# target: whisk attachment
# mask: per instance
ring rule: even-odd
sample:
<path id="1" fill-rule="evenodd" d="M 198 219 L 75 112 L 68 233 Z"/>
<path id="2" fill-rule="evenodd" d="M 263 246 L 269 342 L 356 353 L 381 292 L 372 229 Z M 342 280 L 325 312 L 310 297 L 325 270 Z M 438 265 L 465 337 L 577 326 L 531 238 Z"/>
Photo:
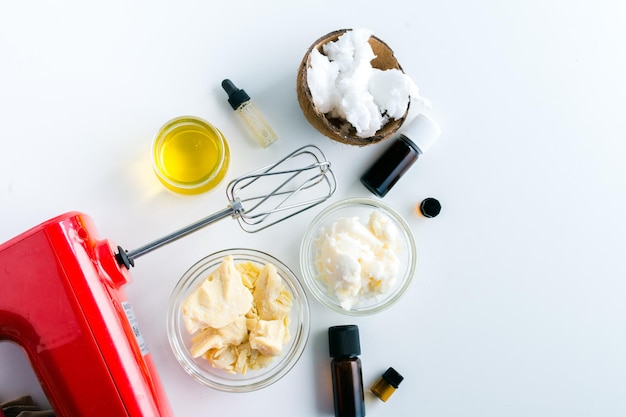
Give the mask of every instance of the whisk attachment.
<path id="1" fill-rule="evenodd" d="M 243 230 L 252 233 L 262 230 L 322 203 L 332 196 L 336 189 L 336 181 L 329 162 L 321 150 L 312 144 L 296 150 L 277 162 L 258 169 L 231 181 L 228 185 L 226 193 L 230 202 L 239 200 L 243 206 L 243 210 L 235 216 Z"/>
<path id="2" fill-rule="evenodd" d="M 226 208 L 206 217 L 170 234 L 132 251 L 126 251 L 119 247 L 115 256 L 119 265 L 123 265 L 128 269 L 134 265 L 134 260 L 139 257 L 229 216 L 237 220 L 244 231 L 251 233 L 258 232 L 322 203 L 333 195 L 337 186 L 336 179 L 331 169 L 331 165 L 321 150 L 313 145 L 307 145 L 296 150 L 276 162 L 248 173 L 229 182 L 226 192 L 229 203 Z"/>

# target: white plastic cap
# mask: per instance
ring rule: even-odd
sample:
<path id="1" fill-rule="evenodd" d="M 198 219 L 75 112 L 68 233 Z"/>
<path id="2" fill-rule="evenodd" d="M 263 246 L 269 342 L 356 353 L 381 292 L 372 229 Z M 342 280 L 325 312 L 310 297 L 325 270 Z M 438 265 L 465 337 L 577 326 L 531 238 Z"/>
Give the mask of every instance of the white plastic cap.
<path id="1" fill-rule="evenodd" d="M 400 133 L 406 137 L 418 147 L 420 153 L 425 153 L 430 146 L 438 139 L 441 134 L 441 130 L 434 121 L 422 114 L 418 114 L 407 126 L 402 129 Z"/>

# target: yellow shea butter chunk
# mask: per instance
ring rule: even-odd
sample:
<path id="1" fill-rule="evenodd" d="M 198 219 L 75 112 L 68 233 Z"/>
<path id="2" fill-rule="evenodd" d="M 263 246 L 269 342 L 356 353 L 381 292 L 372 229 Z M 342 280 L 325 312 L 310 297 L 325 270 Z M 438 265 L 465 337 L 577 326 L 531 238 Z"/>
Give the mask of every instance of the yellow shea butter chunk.
<path id="1" fill-rule="evenodd" d="M 209 327 L 199 330 L 192 338 L 192 344 L 190 352 L 194 358 L 200 357 L 208 351 L 212 349 L 221 349 L 232 344 L 236 346 L 242 343 L 248 336 L 248 331 L 245 316 L 240 316 L 231 323 L 221 328 L 217 329 Z"/>
<path id="2" fill-rule="evenodd" d="M 256 327 L 251 332 L 249 338 L 251 348 L 258 350 L 261 353 L 268 356 L 276 356 L 280 354 L 288 334 L 288 330 L 283 320 L 259 320 Z"/>
<path id="3" fill-rule="evenodd" d="M 275 266 L 271 264 L 264 265 L 256 282 L 255 288 L 253 293 L 254 297 L 254 301 L 259 317 L 263 320 L 281 320 L 290 313 L 292 305 L 292 298 L 290 293 L 286 291 L 278 274 Z"/>
<path id="4" fill-rule="evenodd" d="M 221 349 L 217 349 L 209 351 L 204 357 L 216 368 L 225 370 L 230 372 L 234 372 L 233 364 L 237 362 L 237 347 L 233 346 L 228 346 Z"/>
<path id="5" fill-rule="evenodd" d="M 253 297 L 249 290 L 243 285 L 241 276 L 234 264 L 233 258 L 229 255 L 224 258 L 217 271 L 206 279 L 182 304 L 182 310 L 186 329 L 192 334 L 201 329 L 208 327 L 218 329 L 231 323 L 239 317 L 246 314 L 252 306 Z"/>
<path id="6" fill-rule="evenodd" d="M 236 267 L 240 274 L 244 285 L 245 285 L 251 292 L 254 288 L 255 283 L 260 271 L 260 267 L 248 261 L 236 264 Z"/>

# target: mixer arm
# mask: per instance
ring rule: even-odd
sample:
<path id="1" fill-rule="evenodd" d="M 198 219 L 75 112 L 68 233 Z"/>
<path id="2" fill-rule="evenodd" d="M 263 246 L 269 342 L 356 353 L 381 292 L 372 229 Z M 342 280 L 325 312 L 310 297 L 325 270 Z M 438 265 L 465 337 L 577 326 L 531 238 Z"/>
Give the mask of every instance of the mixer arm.
<path id="1" fill-rule="evenodd" d="M 229 216 L 236 219 L 243 213 L 244 209 L 239 199 L 235 199 L 224 209 L 191 224 L 174 232 L 160 238 L 137 249 L 130 251 L 125 251 L 122 247 L 118 246 L 118 251 L 115 255 L 116 260 L 120 266 L 124 266 L 128 269 L 134 266 L 134 260 L 139 257 L 179 239 Z"/>

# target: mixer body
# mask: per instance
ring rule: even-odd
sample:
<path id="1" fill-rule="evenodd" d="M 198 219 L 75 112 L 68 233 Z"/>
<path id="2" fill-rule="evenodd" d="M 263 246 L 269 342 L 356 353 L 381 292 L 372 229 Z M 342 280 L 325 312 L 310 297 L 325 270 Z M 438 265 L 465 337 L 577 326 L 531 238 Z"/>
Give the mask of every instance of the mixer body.
<path id="1" fill-rule="evenodd" d="M 125 416 L 142 417 L 173 416 L 150 354 L 137 325 L 132 309 L 125 296 L 123 286 L 130 281 L 130 272 L 116 263 L 112 243 L 97 239 L 97 232 L 90 218 L 74 211 L 52 219 L 0 245 L 0 339 L 16 343 L 24 350 L 56 415 L 60 417 L 112 417 Z"/>

